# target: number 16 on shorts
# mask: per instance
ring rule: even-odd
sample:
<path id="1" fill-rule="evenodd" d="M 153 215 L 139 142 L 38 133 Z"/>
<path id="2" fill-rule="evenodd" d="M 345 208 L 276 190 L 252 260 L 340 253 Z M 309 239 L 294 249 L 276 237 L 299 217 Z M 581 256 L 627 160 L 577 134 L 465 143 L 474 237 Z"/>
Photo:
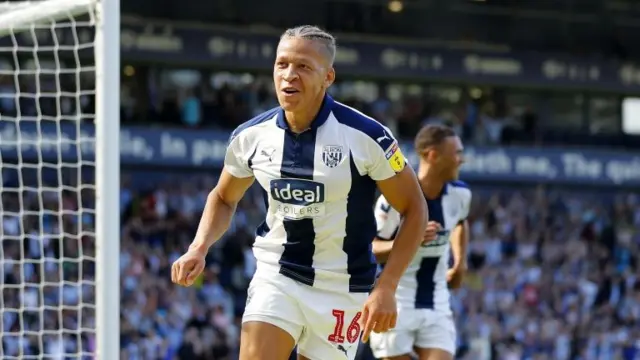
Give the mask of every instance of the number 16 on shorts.
<path id="1" fill-rule="evenodd" d="M 360 312 L 357 313 L 350 322 L 346 330 L 346 335 L 344 327 L 345 321 L 345 311 L 336 309 L 333 309 L 332 313 L 336 321 L 333 333 L 328 336 L 328 341 L 332 343 L 341 344 L 345 342 L 345 334 L 346 336 L 346 341 L 350 344 L 356 343 L 359 340 L 361 332 L 361 327 L 359 322 L 362 313 Z"/>

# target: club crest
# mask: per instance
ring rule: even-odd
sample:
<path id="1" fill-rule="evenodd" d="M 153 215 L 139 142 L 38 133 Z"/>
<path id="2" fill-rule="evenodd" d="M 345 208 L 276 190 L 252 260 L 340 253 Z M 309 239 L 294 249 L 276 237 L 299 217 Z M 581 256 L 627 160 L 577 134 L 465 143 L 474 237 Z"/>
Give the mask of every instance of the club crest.
<path id="1" fill-rule="evenodd" d="M 343 148 L 342 146 L 334 145 L 327 145 L 323 147 L 322 158 L 325 165 L 330 168 L 333 168 L 339 165 L 342 161 L 344 157 Z"/>

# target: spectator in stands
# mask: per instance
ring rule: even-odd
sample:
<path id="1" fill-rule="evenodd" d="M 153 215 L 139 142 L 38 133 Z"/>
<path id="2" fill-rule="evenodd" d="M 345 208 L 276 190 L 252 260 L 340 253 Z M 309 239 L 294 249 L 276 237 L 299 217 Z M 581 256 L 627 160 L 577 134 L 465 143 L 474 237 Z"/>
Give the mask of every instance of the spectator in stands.
<path id="1" fill-rule="evenodd" d="M 201 113 L 201 102 L 192 89 L 182 89 L 180 92 L 180 96 L 179 101 L 182 121 L 187 127 L 192 128 L 196 127 L 200 125 L 202 120 Z"/>

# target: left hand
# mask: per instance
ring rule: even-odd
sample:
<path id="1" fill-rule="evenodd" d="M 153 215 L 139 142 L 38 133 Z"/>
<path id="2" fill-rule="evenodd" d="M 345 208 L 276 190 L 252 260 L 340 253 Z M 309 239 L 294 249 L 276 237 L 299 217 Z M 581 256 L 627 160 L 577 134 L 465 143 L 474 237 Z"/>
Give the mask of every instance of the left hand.
<path id="1" fill-rule="evenodd" d="M 466 264 L 457 264 L 448 270 L 446 276 L 449 289 L 456 289 L 460 288 L 463 282 L 464 276 L 466 273 L 467 268 Z"/>
<path id="2" fill-rule="evenodd" d="M 430 242 L 436 239 L 437 237 L 438 232 L 442 229 L 442 226 L 437 222 L 433 221 L 429 221 L 425 230 L 423 237 L 422 246 L 426 245 Z"/>
<path id="3" fill-rule="evenodd" d="M 382 287 L 375 287 L 364 304 L 362 322 L 364 329 L 362 335 L 362 341 L 366 343 L 368 341 L 371 331 L 378 333 L 385 332 L 396 326 L 397 312 L 395 293 L 393 289 Z"/>

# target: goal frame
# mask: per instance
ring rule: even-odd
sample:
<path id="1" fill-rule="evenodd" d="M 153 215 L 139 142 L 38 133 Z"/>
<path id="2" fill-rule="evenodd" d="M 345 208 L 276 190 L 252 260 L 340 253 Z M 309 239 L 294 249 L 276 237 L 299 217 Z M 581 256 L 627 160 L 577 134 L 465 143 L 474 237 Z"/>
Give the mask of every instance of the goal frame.
<path id="1" fill-rule="evenodd" d="M 120 353 L 120 210 L 119 202 L 120 178 L 120 0 L 99 0 L 96 11 L 98 17 L 95 40 L 96 84 L 95 152 L 96 160 L 96 239 L 96 357 L 100 360 L 119 359 Z"/>
<path id="2" fill-rule="evenodd" d="M 23 5 L 8 12 L 0 13 L 0 35 L 28 30 L 25 24 L 44 22 L 66 18 L 72 15 L 81 15 L 93 10 L 96 16 L 94 45 L 95 67 L 95 248 L 96 283 L 95 304 L 95 337 L 96 343 L 95 358 L 101 360 L 119 359 L 120 350 L 120 271 L 119 267 L 120 249 L 120 208 L 119 204 L 120 178 L 120 6 L 120 0 L 44 0 L 40 1 L 26 1 L 15 5 Z"/>

